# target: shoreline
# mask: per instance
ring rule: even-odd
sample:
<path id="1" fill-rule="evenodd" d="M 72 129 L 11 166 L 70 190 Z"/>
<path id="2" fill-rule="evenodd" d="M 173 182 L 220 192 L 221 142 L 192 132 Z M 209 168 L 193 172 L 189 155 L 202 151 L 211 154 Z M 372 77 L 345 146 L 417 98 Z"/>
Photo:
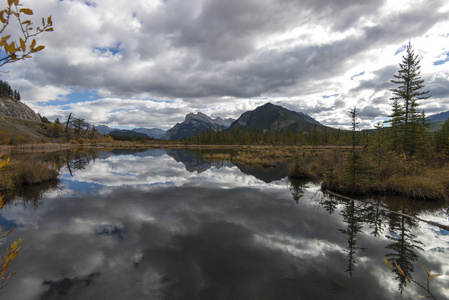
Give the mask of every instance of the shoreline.
<path id="1" fill-rule="evenodd" d="M 290 171 L 288 176 L 292 178 L 301 177 L 321 181 L 322 188 L 348 195 L 365 195 L 369 194 L 390 195 L 402 195 L 412 199 L 418 199 L 424 201 L 442 201 L 449 202 L 449 179 L 445 179 L 444 175 L 449 169 L 448 163 L 439 168 L 427 166 L 422 168 L 418 174 L 395 174 L 381 181 L 373 179 L 358 182 L 363 185 L 347 194 L 345 191 L 349 185 L 341 175 L 345 172 L 343 166 L 346 155 L 352 146 L 331 146 L 327 145 L 315 146 L 291 145 L 206 145 L 188 144 L 176 142 L 165 142 L 155 141 L 140 143 L 119 141 L 110 143 L 103 142 L 82 144 L 66 143 L 29 144 L 15 146 L 0 146 L 0 153 L 6 154 L 47 153 L 68 150 L 87 150 L 110 151 L 114 149 L 180 149 L 213 150 L 236 150 L 237 154 L 233 155 L 233 159 L 249 166 L 261 165 L 263 167 L 273 166 L 280 161 L 290 161 Z M 48 173 L 42 181 L 36 180 L 33 184 L 48 181 Z M 296 177 L 294 168 L 299 166 L 301 172 Z M 31 171 L 27 165 L 27 170 L 15 170 L 20 171 L 25 175 Z M 24 185 L 15 184 L 9 186 L 13 189 Z M 329 175 L 329 167 L 333 167 L 333 173 Z M 209 160 L 214 160 L 214 155 L 210 155 Z M 362 146 L 357 148 L 365 152 Z M 5 182 L 1 182 L 0 186 L 5 186 Z M 6 172 L 7 166 L 0 173 Z M 55 179 L 59 177 L 59 171 Z"/>

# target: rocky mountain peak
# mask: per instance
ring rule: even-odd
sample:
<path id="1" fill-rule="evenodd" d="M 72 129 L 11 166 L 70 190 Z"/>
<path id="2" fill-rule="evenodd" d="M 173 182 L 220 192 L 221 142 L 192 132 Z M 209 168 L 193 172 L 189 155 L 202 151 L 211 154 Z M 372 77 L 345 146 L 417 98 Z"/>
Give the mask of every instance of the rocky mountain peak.
<path id="1" fill-rule="evenodd" d="M 187 114 L 184 121 L 182 123 L 178 123 L 173 127 L 167 131 L 162 139 L 165 140 L 180 140 L 194 135 L 202 132 L 208 129 L 216 130 L 218 128 L 227 128 L 235 120 L 231 119 L 223 119 L 219 117 L 213 119 L 203 113 L 199 112 L 195 114 L 191 113 Z"/>

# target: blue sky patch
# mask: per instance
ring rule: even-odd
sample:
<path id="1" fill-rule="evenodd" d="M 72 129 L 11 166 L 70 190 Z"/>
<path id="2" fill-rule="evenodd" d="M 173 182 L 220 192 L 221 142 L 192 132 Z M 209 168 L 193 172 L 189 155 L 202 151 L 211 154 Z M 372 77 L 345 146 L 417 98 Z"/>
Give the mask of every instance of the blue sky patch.
<path id="1" fill-rule="evenodd" d="M 405 50 L 406 50 L 407 46 L 405 45 L 402 46 L 396 50 L 395 55 L 395 56 L 399 54 Z"/>
<path id="2" fill-rule="evenodd" d="M 46 103 L 48 102 L 43 102 L 39 103 L 40 105 L 45 106 L 51 106 L 66 105 L 61 108 L 64 110 L 68 110 L 73 108 L 68 104 L 90 101 L 98 99 L 97 95 L 95 90 L 90 90 L 79 88 L 73 88 L 71 93 L 65 96 L 60 98 L 60 100 L 50 101 L 52 102 Z"/>
<path id="3" fill-rule="evenodd" d="M 444 53 L 446 54 L 446 57 L 443 59 L 433 62 L 433 66 L 434 64 L 435 66 L 444 64 L 449 61 L 449 52 Z"/>
<path id="4" fill-rule="evenodd" d="M 360 73 L 352 76 L 350 79 L 353 80 L 355 77 L 362 76 L 365 74 L 365 71 L 364 71 Z"/>
<path id="5" fill-rule="evenodd" d="M 339 96 L 338 92 L 337 94 L 329 95 L 323 95 L 322 97 L 323 99 L 327 99 L 333 97 L 338 97 Z"/>
<path id="6" fill-rule="evenodd" d="M 120 53 L 120 43 L 119 43 L 114 47 L 95 47 L 95 51 L 96 50 L 103 54 L 112 53 L 110 54 L 115 55 L 119 53 Z"/>

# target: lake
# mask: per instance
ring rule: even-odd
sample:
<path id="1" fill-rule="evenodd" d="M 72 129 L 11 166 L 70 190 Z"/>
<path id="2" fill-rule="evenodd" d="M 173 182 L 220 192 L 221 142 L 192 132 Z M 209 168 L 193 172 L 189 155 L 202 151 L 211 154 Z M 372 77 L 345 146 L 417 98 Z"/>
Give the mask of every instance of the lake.
<path id="1" fill-rule="evenodd" d="M 419 283 L 426 284 L 426 274 L 420 264 L 443 276 L 431 279 L 430 288 L 436 299 L 449 299 L 449 233 L 440 227 L 386 211 L 392 210 L 448 225 L 448 207 L 437 203 L 421 203 L 399 198 L 373 197 L 348 201 L 321 193 L 319 184 L 306 181 L 290 181 L 287 176 L 287 164 L 280 163 L 274 168 L 254 168 L 225 161 L 202 161 L 200 151 L 168 150 L 156 149 L 147 151 L 122 150 L 75 156 L 66 163 L 59 182 L 27 188 L 5 195 L 6 204 L 1 211 L 0 222 L 6 230 L 16 228 L 10 236 L 0 241 L 1 253 L 14 239 L 23 238 L 22 248 L 10 268 L 15 274 L 0 292 L 1 299 L 292 299 L 415 299 L 416 295 L 428 296 L 419 286 L 392 272 L 382 260 L 396 261 L 407 274 Z"/>

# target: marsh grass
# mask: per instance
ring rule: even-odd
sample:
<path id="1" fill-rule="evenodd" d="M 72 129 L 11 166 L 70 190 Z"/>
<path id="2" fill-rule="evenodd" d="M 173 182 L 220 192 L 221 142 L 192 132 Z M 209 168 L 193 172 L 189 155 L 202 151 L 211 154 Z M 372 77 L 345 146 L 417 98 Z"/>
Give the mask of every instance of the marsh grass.
<path id="1" fill-rule="evenodd" d="M 0 172 L 0 190 L 11 189 L 17 188 L 22 186 L 33 185 L 58 179 L 59 173 L 58 167 L 54 163 L 39 161 L 15 160 L 11 160 L 9 164 Z"/>
<path id="2" fill-rule="evenodd" d="M 401 195 L 413 199 L 426 200 L 449 201 L 449 163 L 445 163 L 428 161 L 421 161 L 413 157 L 407 159 L 402 155 L 396 155 L 390 154 L 384 157 L 381 167 L 379 168 L 375 161 L 370 158 L 369 155 L 364 155 L 362 164 L 366 171 L 358 174 L 355 183 L 350 181 L 346 175 L 347 171 L 344 167 L 344 162 L 347 158 L 346 154 L 342 154 L 339 159 L 335 159 L 329 166 L 327 170 L 322 175 L 322 188 L 346 194 L 386 194 Z M 434 167 L 436 165 L 440 166 L 438 168 Z"/>
<path id="3" fill-rule="evenodd" d="M 384 182 L 380 182 L 380 190 L 390 194 L 400 194 L 414 199 L 431 200 L 449 200 L 449 167 L 438 169 L 425 169 L 421 175 L 413 175 L 403 176 L 396 174 L 392 176 Z"/>
<path id="4" fill-rule="evenodd" d="M 206 161 L 231 161 L 231 154 L 227 153 L 217 153 L 209 154 L 211 153 L 207 153 L 202 155 L 202 159 Z"/>

